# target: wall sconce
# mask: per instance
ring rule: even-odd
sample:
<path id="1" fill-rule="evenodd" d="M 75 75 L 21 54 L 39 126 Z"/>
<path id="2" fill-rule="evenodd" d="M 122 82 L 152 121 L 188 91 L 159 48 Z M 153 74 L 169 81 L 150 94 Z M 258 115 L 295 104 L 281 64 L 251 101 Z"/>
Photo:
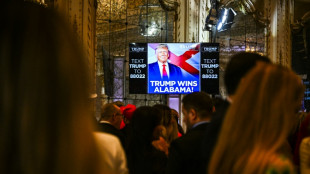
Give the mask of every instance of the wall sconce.
<path id="1" fill-rule="evenodd" d="M 139 6 L 140 10 L 139 22 L 140 30 L 140 34 L 144 36 L 157 36 L 161 32 L 162 28 L 161 24 L 163 20 L 162 13 L 163 11 L 160 5 L 147 4 L 145 5 Z"/>

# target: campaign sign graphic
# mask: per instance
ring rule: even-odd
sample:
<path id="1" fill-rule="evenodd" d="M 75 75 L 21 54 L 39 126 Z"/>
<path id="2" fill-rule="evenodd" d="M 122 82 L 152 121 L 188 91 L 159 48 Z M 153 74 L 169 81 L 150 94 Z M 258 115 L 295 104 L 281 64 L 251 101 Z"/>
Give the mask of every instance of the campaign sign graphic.
<path id="1" fill-rule="evenodd" d="M 201 85 L 201 91 L 204 91 L 210 94 L 219 94 L 219 44 L 217 43 L 201 43 L 200 47 L 201 51 L 201 70 L 200 75 L 201 81 L 200 79 Z"/>
<path id="2" fill-rule="evenodd" d="M 147 44 L 143 43 L 131 43 L 129 46 L 129 93 L 134 94 L 146 94 L 147 92 L 146 83 L 147 85 Z"/>

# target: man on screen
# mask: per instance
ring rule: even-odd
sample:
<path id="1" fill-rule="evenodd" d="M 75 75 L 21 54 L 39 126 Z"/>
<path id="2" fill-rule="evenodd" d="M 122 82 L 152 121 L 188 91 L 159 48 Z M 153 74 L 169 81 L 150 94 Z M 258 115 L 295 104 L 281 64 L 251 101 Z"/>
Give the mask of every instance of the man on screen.
<path id="1" fill-rule="evenodd" d="M 168 46 L 165 44 L 160 44 L 156 47 L 155 51 L 157 59 L 157 62 L 152 63 L 148 65 L 149 78 L 151 79 L 158 80 L 165 80 L 178 79 L 182 77 L 182 73 L 180 67 L 177 66 L 173 64 L 167 62 L 167 61 L 169 57 L 169 53 Z"/>

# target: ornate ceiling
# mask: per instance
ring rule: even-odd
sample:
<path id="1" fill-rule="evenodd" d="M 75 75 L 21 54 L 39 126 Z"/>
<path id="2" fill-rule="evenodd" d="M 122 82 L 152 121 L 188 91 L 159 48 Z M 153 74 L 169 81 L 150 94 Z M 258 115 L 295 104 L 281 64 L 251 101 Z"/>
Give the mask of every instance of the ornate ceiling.
<path id="1" fill-rule="evenodd" d="M 127 24 L 127 29 L 138 27 L 138 22 L 134 16 L 139 16 L 140 14 L 140 7 L 148 3 L 149 5 L 154 4 L 158 4 L 158 0 L 98 0 L 97 19 L 97 34 L 103 34 L 112 31 L 118 31 L 125 30 Z M 113 25 L 109 25 L 109 23 L 111 24 Z M 108 28 L 111 27 L 113 28 Z"/>

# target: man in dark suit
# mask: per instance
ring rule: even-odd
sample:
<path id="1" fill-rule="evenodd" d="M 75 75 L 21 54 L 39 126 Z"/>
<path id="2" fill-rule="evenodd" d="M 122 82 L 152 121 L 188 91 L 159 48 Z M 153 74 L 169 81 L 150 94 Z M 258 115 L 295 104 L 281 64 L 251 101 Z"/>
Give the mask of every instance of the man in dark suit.
<path id="1" fill-rule="evenodd" d="M 221 126 L 225 118 L 226 111 L 227 111 L 230 104 L 232 102 L 239 83 L 241 83 L 242 79 L 251 69 L 255 67 L 256 63 L 259 61 L 270 63 L 269 57 L 262 56 L 258 54 L 254 53 L 241 52 L 236 54 L 231 57 L 230 61 L 227 65 L 224 76 L 224 80 L 226 88 L 228 95 L 228 97 L 215 108 L 215 113 L 213 113 L 211 121 L 204 135 L 202 143 L 202 147 L 201 155 L 202 163 L 204 166 L 205 171 L 202 173 L 207 173 L 206 169 L 210 160 L 212 156 L 212 153 L 219 135 L 220 129 L 221 131 Z"/>
<path id="2" fill-rule="evenodd" d="M 204 169 L 202 168 L 200 156 L 201 150 L 201 143 L 203 135 L 205 132 L 213 110 L 213 106 L 211 98 L 209 95 L 203 92 L 197 92 L 186 95 L 182 100 L 182 106 L 183 120 L 186 125 L 187 129 L 187 133 L 181 137 L 173 141 L 170 146 L 169 150 L 169 154 L 167 167 L 166 174 L 179 174 L 181 173 L 186 174 L 190 174 L 203 173 Z"/>
<path id="3" fill-rule="evenodd" d="M 156 47 L 155 51 L 157 58 L 157 62 L 152 63 L 148 65 L 149 79 L 152 80 L 162 80 L 160 79 L 167 80 L 176 80 L 182 77 L 182 73 L 180 67 L 177 66 L 173 64 L 167 62 L 167 61 L 169 57 L 169 53 L 168 46 L 165 44 L 160 44 Z"/>
<path id="4" fill-rule="evenodd" d="M 124 149 L 125 145 L 125 139 L 124 135 L 121 131 L 120 129 L 120 125 L 123 119 L 123 116 L 121 112 L 119 107 L 112 103 L 110 103 L 103 105 L 103 107 L 101 109 L 101 116 L 99 121 L 98 130 L 99 131 L 111 134 L 119 138 L 120 141 Z"/>

